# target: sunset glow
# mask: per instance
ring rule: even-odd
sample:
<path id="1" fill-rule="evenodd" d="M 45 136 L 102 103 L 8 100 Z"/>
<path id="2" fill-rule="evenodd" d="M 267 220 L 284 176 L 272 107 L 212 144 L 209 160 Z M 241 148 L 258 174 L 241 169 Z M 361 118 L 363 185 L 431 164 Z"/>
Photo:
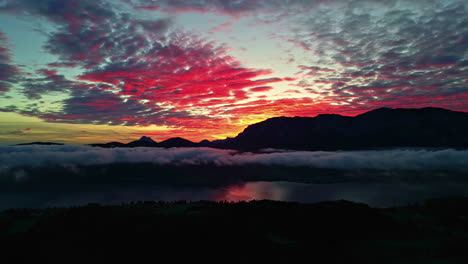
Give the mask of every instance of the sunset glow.
<path id="1" fill-rule="evenodd" d="M 36 141 L 51 141 L 76 144 L 115 141 L 129 142 L 145 134 L 158 141 L 177 136 L 194 141 L 222 139 L 235 136 L 249 125 L 275 116 L 313 116 L 326 113 L 355 115 L 380 107 L 440 107 L 468 112 L 468 4 L 461 0 L 397 0 L 383 1 L 331 0 L 291 1 L 273 0 L 180 0 L 2 0 L 0 6 L 0 145 Z"/>

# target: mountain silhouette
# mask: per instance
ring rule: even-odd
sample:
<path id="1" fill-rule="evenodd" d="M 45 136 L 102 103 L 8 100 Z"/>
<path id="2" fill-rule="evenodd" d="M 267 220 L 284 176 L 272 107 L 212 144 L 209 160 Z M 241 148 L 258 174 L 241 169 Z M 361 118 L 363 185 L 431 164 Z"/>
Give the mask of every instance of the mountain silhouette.
<path id="1" fill-rule="evenodd" d="M 200 145 L 193 142 L 179 137 L 171 138 L 158 143 L 151 138 L 150 137 L 142 136 L 139 140 L 133 141 L 127 144 L 116 142 L 104 143 L 90 144 L 90 146 L 99 147 L 109 148 L 122 147 L 161 147 L 165 148 L 178 147 L 197 147 Z M 210 141 L 206 141 L 209 143 L 206 145 L 209 145 Z"/>
<path id="2" fill-rule="evenodd" d="M 108 148 L 125 147 L 128 145 L 120 142 L 110 142 L 108 143 L 103 143 L 89 144 L 90 146 L 99 147 Z"/>
<path id="3" fill-rule="evenodd" d="M 151 139 L 150 137 L 142 136 L 139 140 L 133 141 L 127 144 L 127 146 L 132 147 L 157 147 L 159 146 L 157 142 Z"/>
<path id="4" fill-rule="evenodd" d="M 16 144 L 16 146 L 20 146 L 35 145 L 64 145 L 63 143 L 47 142 L 29 142 L 31 143 L 26 143 Z"/>
<path id="5" fill-rule="evenodd" d="M 468 113 L 428 107 L 419 109 L 387 108 L 379 108 L 354 117 L 345 116 L 334 114 L 322 114 L 315 117 L 276 117 L 248 126 L 244 131 L 234 138 L 212 141 L 204 140 L 199 143 L 195 143 L 179 137 L 169 139 L 158 143 L 147 137 L 143 137 L 139 140 L 126 144 L 115 142 L 103 144 L 92 144 L 92 146 L 107 147 L 136 147 L 140 146 L 153 147 L 208 147 L 224 149 L 233 149 L 253 151 L 268 148 L 299 150 L 354 150 L 407 147 L 444 148 L 468 148 Z"/>
<path id="6" fill-rule="evenodd" d="M 139 140 L 133 141 L 127 144 L 119 142 L 99 143 L 93 144 L 89 144 L 90 146 L 107 148 L 126 147 L 158 147 L 158 143 L 150 138 L 151 137 L 142 136 Z"/>
<path id="7" fill-rule="evenodd" d="M 191 141 L 178 137 L 174 137 L 176 138 L 171 138 L 161 142 L 159 144 L 160 147 L 196 147 L 197 145 L 197 144 Z"/>
<path id="8" fill-rule="evenodd" d="M 319 115 L 313 118 L 307 117 L 295 117 L 291 118 L 285 117 L 272 118 L 249 126 L 229 143 L 235 148 L 259 149 L 264 148 L 280 148 L 302 150 L 328 150 L 351 149 L 362 149 L 404 147 L 437 147 L 468 148 L 468 113 L 453 111 L 439 108 L 402 109 L 379 108 L 354 117 L 335 115 Z"/>
<path id="9" fill-rule="evenodd" d="M 141 142 L 156 143 L 158 143 L 152 139 L 152 138 L 144 136 L 143 136 L 137 141 Z"/>

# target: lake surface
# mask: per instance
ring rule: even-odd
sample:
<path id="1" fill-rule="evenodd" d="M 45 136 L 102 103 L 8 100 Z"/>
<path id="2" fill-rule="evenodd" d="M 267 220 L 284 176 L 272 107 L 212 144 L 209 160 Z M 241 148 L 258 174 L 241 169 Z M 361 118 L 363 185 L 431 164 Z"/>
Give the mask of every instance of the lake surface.
<path id="1" fill-rule="evenodd" d="M 12 147 L 0 147 L 0 209 L 23 207 L 35 208 L 83 205 L 90 203 L 113 204 L 135 201 L 174 201 L 179 200 L 244 201 L 265 199 L 311 203 L 344 199 L 377 207 L 385 207 L 417 203 L 432 198 L 455 196 L 468 196 L 468 150 L 440 149 L 400 149 L 357 151 L 279 151 L 254 153 L 204 148 L 125 148 L 107 149 L 82 146 L 16 146 Z"/>
<path id="2" fill-rule="evenodd" d="M 120 187 L 102 185 L 89 187 L 84 190 L 78 190 L 63 192 L 38 191 L 28 192 L 0 192 L 0 210 L 11 208 L 40 208 L 85 205 L 89 203 L 114 204 L 119 204 L 123 202 L 140 201 L 175 201 L 179 200 L 196 201 L 202 200 L 221 201 L 244 201 L 268 199 L 272 200 L 311 203 L 325 201 L 341 200 L 341 199 L 364 203 L 374 207 L 385 207 L 418 203 L 427 199 L 454 196 L 468 196 L 468 184 L 459 182 L 447 183 L 428 183 L 424 184 L 404 183 L 340 183 L 310 184 L 287 182 L 246 182 L 246 183 L 214 188 L 202 187 L 193 188 L 164 186 L 142 186 Z"/>

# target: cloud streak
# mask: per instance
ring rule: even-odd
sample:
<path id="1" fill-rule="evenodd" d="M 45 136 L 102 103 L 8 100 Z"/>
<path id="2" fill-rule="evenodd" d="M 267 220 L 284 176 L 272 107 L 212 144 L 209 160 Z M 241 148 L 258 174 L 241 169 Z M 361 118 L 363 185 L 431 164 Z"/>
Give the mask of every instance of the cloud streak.
<path id="1" fill-rule="evenodd" d="M 12 63 L 11 56 L 11 52 L 8 45 L 8 40 L 5 34 L 0 31 L 0 95 L 4 94 L 4 93 L 9 91 L 13 82 L 15 82 L 17 77 L 19 73 L 19 69 L 14 65 Z"/>

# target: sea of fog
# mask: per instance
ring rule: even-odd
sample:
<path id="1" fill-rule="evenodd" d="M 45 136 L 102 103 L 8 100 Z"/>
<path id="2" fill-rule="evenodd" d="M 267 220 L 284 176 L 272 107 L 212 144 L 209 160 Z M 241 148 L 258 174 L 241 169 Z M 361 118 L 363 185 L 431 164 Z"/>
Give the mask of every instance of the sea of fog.
<path id="1" fill-rule="evenodd" d="M 461 150 L 447 149 L 441 150 L 407 149 L 363 151 L 293 151 L 268 149 L 265 153 L 238 152 L 233 150 L 223 150 L 208 148 L 147 148 L 143 147 L 133 148 L 115 148 L 111 149 L 82 146 L 46 146 L 32 145 L 30 146 L 16 146 L 0 147 L 0 172 L 4 172 L 16 167 L 25 166 L 34 167 L 53 166 L 93 165 L 100 164 L 125 163 L 150 163 L 164 165 L 201 165 L 210 164 L 219 166 L 246 165 L 258 164 L 263 165 L 306 166 L 321 168 L 352 169 L 450 169 L 468 172 L 468 150 Z"/>
<path id="2" fill-rule="evenodd" d="M 116 204 L 124 202 L 150 200 L 193 200 L 236 201 L 265 199 L 304 202 L 314 202 L 344 199 L 382 207 L 415 203 L 432 198 L 468 195 L 468 150 L 445 149 L 441 150 L 415 149 L 374 150 L 370 151 L 294 151 L 270 149 L 255 153 L 205 148 L 118 148 L 110 149 L 82 146 L 41 146 L 34 145 L 0 147 L 0 210 L 15 207 L 30 207 L 34 208 L 81 205 L 89 203 Z"/>

